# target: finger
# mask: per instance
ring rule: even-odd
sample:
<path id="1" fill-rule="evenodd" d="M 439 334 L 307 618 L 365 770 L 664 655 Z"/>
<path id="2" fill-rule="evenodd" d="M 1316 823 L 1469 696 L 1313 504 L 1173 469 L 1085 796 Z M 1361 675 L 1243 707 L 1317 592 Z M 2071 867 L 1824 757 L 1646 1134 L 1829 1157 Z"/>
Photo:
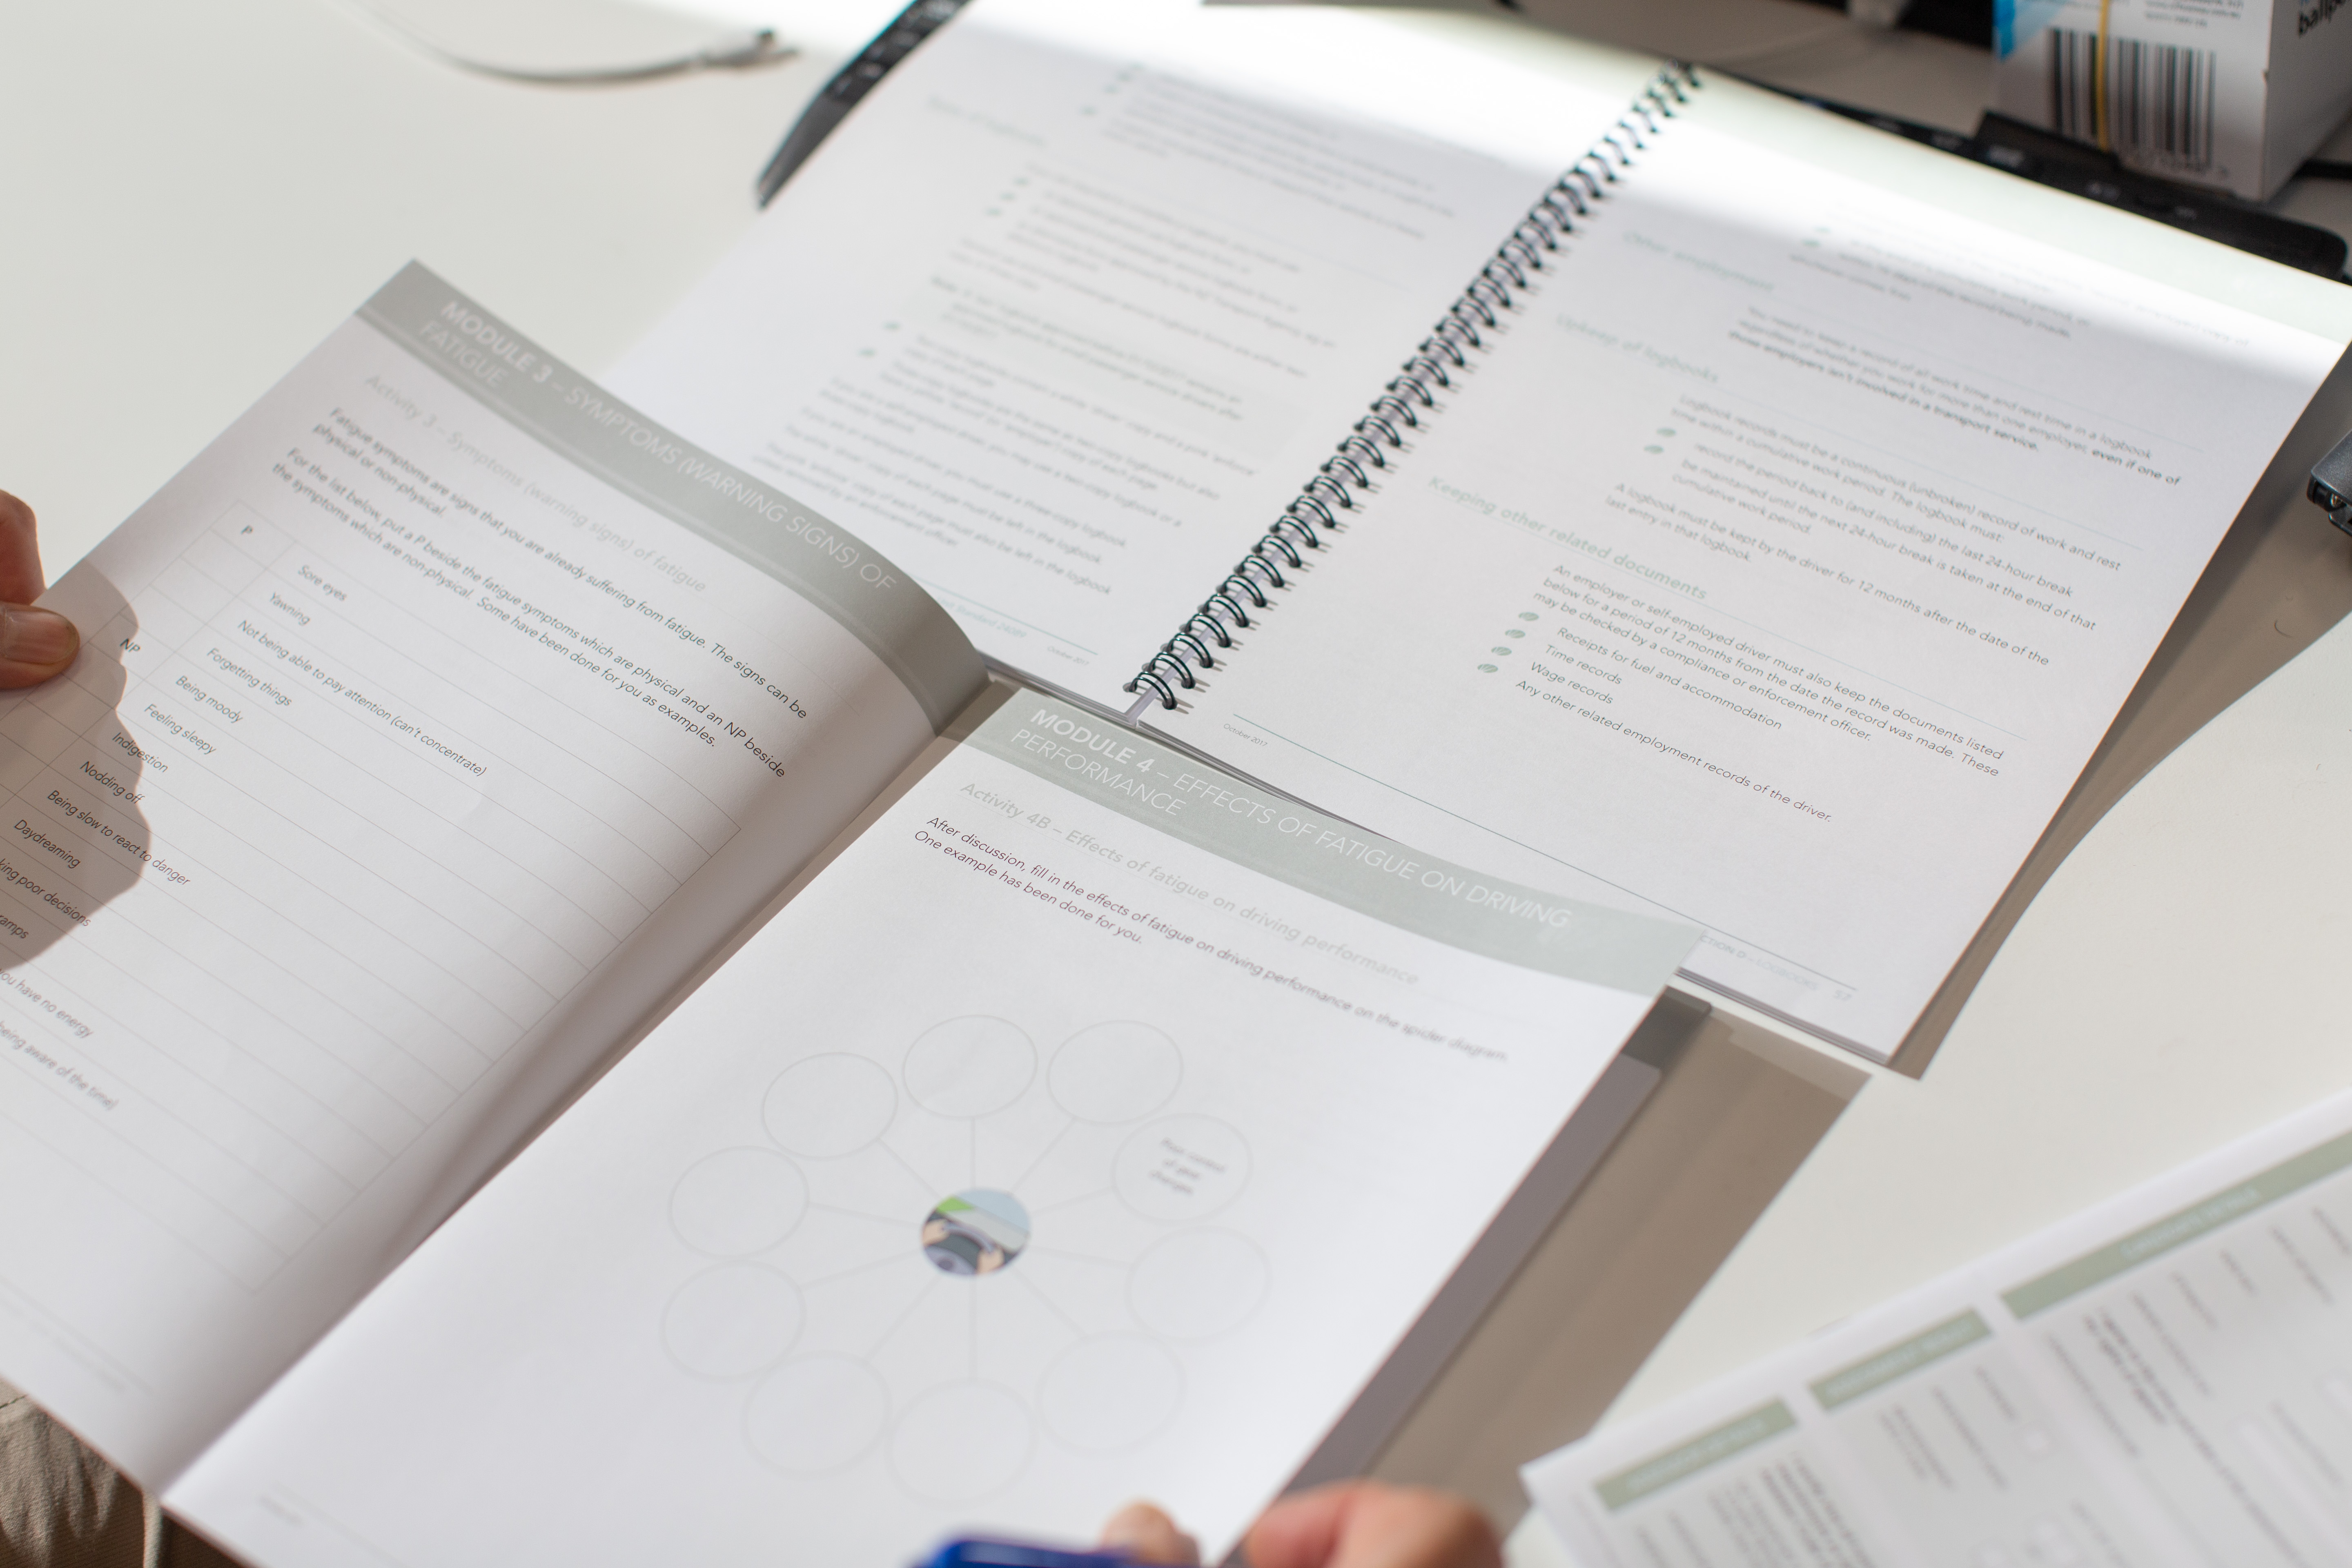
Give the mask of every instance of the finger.
<path id="1" fill-rule="evenodd" d="M 46 587 L 38 553 L 36 519 L 32 509 L 16 496 L 0 490 L 0 603 L 27 604 L 40 596 Z"/>
<path id="2" fill-rule="evenodd" d="M 1323 1568 L 1331 1562 L 1347 1515 L 1362 1483 L 1339 1483 L 1283 1498 L 1270 1506 L 1244 1536 L 1244 1554 L 1250 1568 Z"/>
<path id="3" fill-rule="evenodd" d="M 50 679 L 71 663 L 79 647 L 79 633 L 68 620 L 54 612 L 30 607 L 29 602 L 42 594 L 45 584 L 38 554 L 36 519 L 30 507 L 15 496 L 0 490 L 0 689 L 22 688 Z"/>
<path id="4" fill-rule="evenodd" d="M 56 676 L 71 664 L 80 646 L 79 633 L 71 621 L 53 611 L 18 605 L 0 605 L 0 689 L 12 689 L 37 684 Z"/>
<path id="5" fill-rule="evenodd" d="M 1424 1489 L 1401 1489 L 1372 1482 L 1353 1482 L 1318 1489 L 1283 1500 L 1269 1509 L 1245 1538 L 1245 1554 L 1251 1568 L 1501 1568 L 1500 1546 L 1486 1517 L 1464 1500 Z"/>
<path id="6" fill-rule="evenodd" d="M 1151 1503 L 1138 1501 L 1120 1509 L 1105 1525 L 1101 1537 L 1102 1546 L 1126 1552 L 1141 1563 L 1173 1565 L 1177 1568 L 1198 1568 L 1201 1560 L 1196 1541 L 1183 1532 L 1165 1512 Z"/>

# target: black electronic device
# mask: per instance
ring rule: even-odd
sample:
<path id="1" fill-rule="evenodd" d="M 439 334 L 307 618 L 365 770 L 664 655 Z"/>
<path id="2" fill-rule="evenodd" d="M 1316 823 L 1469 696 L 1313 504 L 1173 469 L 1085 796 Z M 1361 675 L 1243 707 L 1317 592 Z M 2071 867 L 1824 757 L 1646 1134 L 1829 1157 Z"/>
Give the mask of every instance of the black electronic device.
<path id="1" fill-rule="evenodd" d="M 1927 33 L 1981 47 L 1988 47 L 1994 32 L 1994 0 L 1910 0 L 1896 26 L 1904 30 Z M 1813 0 L 1817 3 L 1836 9 L 1845 9 L 1845 0 Z"/>
<path id="2" fill-rule="evenodd" d="M 2333 231 L 2284 217 L 2227 195 L 2126 171 L 2112 154 L 1996 113 L 1986 112 L 1973 136 L 1788 89 L 1773 89 L 1809 105 L 2071 194 L 2100 202 L 2307 272 L 2340 280 L 2345 279 L 2348 247 L 2344 237 Z"/>
<path id="3" fill-rule="evenodd" d="M 915 0 L 825 84 L 797 121 L 763 169 L 756 184 L 758 205 L 764 208 L 781 190 L 785 182 L 877 82 L 932 33 L 954 16 L 967 0 Z"/>
<path id="4" fill-rule="evenodd" d="M 2346 435 L 2311 471 L 2306 493 L 2309 500 L 2325 510 L 2330 521 L 2347 533 L 2352 533 L 2352 434 Z"/>

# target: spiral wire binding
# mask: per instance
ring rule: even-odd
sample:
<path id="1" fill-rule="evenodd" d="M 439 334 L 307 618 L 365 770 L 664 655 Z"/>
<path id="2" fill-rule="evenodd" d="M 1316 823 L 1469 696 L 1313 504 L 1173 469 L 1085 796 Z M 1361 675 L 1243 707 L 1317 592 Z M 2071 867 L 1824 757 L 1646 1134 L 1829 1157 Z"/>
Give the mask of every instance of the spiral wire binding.
<path id="1" fill-rule="evenodd" d="M 1334 450 L 1244 556 L 1123 689 L 1169 710 L 1180 707 L 1179 690 L 1196 688 L 1196 671 L 1215 668 L 1215 650 L 1233 647 L 1232 631 L 1252 626 L 1249 611 L 1269 606 L 1268 590 L 1287 587 L 1284 569 L 1303 569 L 1307 552 L 1321 549 L 1359 503 L 1351 491 L 1369 490 L 1407 440 L 1475 354 L 1486 352 L 1486 337 L 1559 246 L 1609 194 L 1633 158 L 1702 85 L 1695 68 L 1676 61 L 1664 67 L 1592 149 L 1572 163 L 1534 205 Z"/>

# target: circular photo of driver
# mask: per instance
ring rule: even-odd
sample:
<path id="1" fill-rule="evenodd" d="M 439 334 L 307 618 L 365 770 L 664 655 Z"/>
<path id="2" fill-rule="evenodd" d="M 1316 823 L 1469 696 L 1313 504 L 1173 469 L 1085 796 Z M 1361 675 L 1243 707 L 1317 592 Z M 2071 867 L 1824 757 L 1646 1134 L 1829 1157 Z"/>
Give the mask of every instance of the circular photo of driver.
<path id="1" fill-rule="evenodd" d="M 1031 1220 L 1023 1204 L 1007 1193 L 988 1189 L 969 1189 L 940 1201 L 928 1216 L 920 1232 L 925 1257 L 940 1271 L 953 1275 L 974 1276 L 994 1272 L 1011 1263 L 1030 1242 Z"/>

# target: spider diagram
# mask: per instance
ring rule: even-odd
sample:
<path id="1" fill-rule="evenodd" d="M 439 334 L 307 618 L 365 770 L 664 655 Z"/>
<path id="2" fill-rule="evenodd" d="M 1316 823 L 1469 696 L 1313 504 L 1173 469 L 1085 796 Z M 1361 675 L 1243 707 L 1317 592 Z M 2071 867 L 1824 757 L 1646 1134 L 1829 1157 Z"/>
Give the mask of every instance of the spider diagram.
<path id="1" fill-rule="evenodd" d="M 1264 1252 L 1240 1233 L 1202 1224 L 1242 1194 L 1251 1173 L 1248 1143 L 1227 1121 L 1181 1109 L 1185 1058 L 1162 1029 L 1118 1019 L 1080 1027 L 1044 1057 L 1021 1026 L 1002 1017 L 967 1015 L 926 1028 L 890 1068 L 874 1054 L 822 1050 L 793 1060 L 770 1083 L 759 1105 L 763 1142 L 715 1150 L 684 1172 L 670 1194 L 668 1225 L 698 1266 L 669 1295 L 659 1330 L 668 1358 L 688 1375 L 742 1384 L 741 1435 L 761 1461 L 790 1475 L 825 1476 L 880 1463 L 909 1494 L 947 1505 L 972 1503 L 1015 1481 L 1046 1443 L 1081 1453 L 1113 1453 L 1148 1442 L 1178 1416 L 1185 1395 L 1184 1352 L 1240 1328 L 1257 1312 L 1272 1280 Z"/>

